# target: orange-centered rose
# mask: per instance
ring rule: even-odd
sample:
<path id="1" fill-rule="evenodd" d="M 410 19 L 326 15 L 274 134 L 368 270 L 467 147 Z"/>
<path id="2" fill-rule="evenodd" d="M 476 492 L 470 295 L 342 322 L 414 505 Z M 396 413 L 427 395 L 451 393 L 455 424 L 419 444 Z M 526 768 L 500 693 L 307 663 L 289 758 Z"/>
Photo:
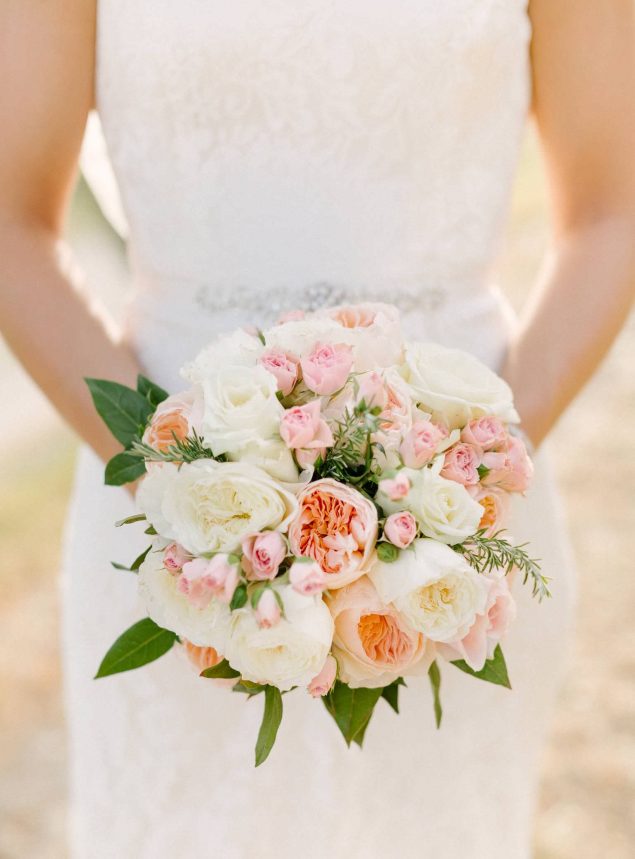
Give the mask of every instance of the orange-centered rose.
<path id="1" fill-rule="evenodd" d="M 328 478 L 311 483 L 298 497 L 299 511 L 289 527 L 289 538 L 292 550 L 297 555 L 313 558 L 327 575 L 327 585 L 329 589 L 341 587 L 359 578 L 367 568 L 377 537 L 377 512 L 373 503 L 351 487 Z"/>

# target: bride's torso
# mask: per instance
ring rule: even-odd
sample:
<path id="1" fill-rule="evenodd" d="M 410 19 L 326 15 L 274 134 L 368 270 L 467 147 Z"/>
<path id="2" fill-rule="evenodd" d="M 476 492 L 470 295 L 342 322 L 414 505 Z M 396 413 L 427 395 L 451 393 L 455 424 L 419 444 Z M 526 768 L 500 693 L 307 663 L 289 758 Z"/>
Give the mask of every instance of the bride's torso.
<path id="1" fill-rule="evenodd" d="M 506 324 L 498 298 L 488 287 L 489 272 L 501 234 L 530 93 L 527 0 L 180 0 L 100 0 L 98 26 L 97 104 L 128 220 L 135 293 L 129 309 L 128 329 L 148 369 L 174 386 L 176 365 L 222 328 L 270 319 L 286 309 L 365 298 L 395 301 L 406 313 L 406 327 L 413 333 L 464 346 L 496 365 L 504 348 Z"/>

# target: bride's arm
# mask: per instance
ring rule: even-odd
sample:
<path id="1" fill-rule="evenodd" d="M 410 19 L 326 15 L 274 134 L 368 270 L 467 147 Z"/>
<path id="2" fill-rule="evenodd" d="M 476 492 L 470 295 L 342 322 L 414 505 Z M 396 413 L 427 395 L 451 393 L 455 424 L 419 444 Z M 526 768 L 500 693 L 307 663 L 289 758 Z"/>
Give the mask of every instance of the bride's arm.
<path id="1" fill-rule="evenodd" d="M 530 9 L 534 30 L 532 53 L 534 84 L 533 110 L 547 165 L 553 212 L 553 240 L 538 284 L 523 317 L 519 335 L 510 350 L 505 373 L 514 390 L 525 429 L 534 443 L 539 443 L 596 368 L 624 323 L 635 292 L 635 3 L 631 0 L 531 0 Z"/>
<path id="2" fill-rule="evenodd" d="M 106 460 L 119 449 L 93 409 L 83 376 L 112 378 L 131 385 L 138 370 L 134 357 L 118 341 L 111 325 L 72 281 L 62 258 L 60 237 L 68 199 L 73 185 L 86 118 L 92 104 L 94 71 L 94 2 L 90 0 L 47 0 L 40 2 L 5 0 L 0 5 L 0 252 L 0 315 L 3 333 L 17 357 L 67 421 Z"/>

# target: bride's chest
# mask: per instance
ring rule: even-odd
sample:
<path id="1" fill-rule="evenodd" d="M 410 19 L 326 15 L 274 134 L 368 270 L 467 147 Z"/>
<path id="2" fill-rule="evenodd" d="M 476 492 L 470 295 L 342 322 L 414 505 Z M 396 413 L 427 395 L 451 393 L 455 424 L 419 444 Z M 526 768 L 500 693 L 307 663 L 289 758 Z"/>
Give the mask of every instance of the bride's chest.
<path id="1" fill-rule="evenodd" d="M 316 114 L 358 114 L 382 113 L 404 99 L 431 99 L 453 87 L 468 91 L 484 87 L 516 62 L 523 62 L 528 32 L 526 0 L 100 0 L 98 35 L 98 97 L 111 97 L 114 89 L 122 102 L 135 103 L 137 111 L 144 102 L 185 110 L 191 122 L 202 114 L 220 119 L 248 119 L 253 110 L 272 124 L 292 112 L 298 122 L 316 122 Z"/>

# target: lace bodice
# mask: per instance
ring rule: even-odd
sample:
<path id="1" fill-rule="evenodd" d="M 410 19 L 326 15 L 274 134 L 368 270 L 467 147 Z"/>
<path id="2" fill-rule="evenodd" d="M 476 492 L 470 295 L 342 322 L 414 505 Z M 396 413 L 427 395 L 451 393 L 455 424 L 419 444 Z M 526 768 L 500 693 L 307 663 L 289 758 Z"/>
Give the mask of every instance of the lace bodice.
<path id="1" fill-rule="evenodd" d="M 251 0 L 104 0 L 100 3 L 97 84 L 98 107 L 130 228 L 130 248 L 137 290 L 135 305 L 144 314 L 195 325 L 203 318 L 235 322 L 236 308 L 259 318 L 289 307 L 345 297 L 393 300 L 405 309 L 436 313 L 445 302 L 481 299 L 504 219 L 529 97 L 528 51 L 529 25 L 523 0 Z"/>

